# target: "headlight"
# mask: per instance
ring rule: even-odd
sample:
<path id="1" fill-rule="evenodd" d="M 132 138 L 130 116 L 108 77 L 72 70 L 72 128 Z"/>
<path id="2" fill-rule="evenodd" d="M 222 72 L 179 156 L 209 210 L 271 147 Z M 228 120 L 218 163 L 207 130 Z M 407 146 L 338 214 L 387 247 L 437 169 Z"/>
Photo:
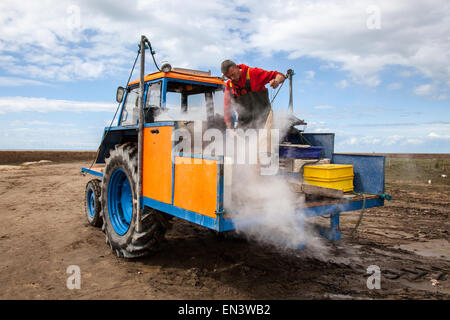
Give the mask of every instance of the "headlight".
<path id="1" fill-rule="evenodd" d="M 163 61 L 162 64 L 161 68 L 162 72 L 168 73 L 169 72 L 172 70 L 172 67 L 167 61 Z"/>

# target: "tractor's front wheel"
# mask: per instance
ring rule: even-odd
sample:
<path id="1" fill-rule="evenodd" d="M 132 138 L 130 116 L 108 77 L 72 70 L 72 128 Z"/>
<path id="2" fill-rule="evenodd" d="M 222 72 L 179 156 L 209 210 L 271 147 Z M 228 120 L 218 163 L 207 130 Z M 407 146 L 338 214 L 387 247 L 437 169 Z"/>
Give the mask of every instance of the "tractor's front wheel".
<path id="1" fill-rule="evenodd" d="M 102 205 L 103 229 L 106 235 L 106 242 L 118 257 L 133 258 L 144 256 L 152 252 L 156 251 L 165 234 L 168 224 L 165 214 L 157 210 L 146 207 L 143 211 L 140 218 L 141 222 L 141 232 L 137 232 L 136 228 L 137 222 L 137 194 L 136 190 L 137 180 L 137 149 L 134 144 L 128 143 L 129 144 L 119 145 L 113 150 L 111 150 L 110 155 L 106 160 L 106 164 L 102 184 Z"/>

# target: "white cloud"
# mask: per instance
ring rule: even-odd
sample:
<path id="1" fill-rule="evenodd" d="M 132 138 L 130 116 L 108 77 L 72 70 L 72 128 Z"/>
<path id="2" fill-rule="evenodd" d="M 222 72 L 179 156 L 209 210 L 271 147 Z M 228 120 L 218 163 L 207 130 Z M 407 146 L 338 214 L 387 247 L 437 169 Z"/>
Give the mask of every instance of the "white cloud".
<path id="1" fill-rule="evenodd" d="M 329 62 L 329 63 L 322 65 L 319 66 L 319 69 L 322 70 L 328 70 L 339 69 L 339 65 L 338 67 L 335 63 Z"/>
<path id="2" fill-rule="evenodd" d="M 398 82 L 394 82 L 388 85 L 388 87 L 389 90 L 398 90 L 402 88 L 403 87 L 402 83 Z"/>
<path id="3" fill-rule="evenodd" d="M 431 132 L 428 136 L 429 138 L 442 139 L 450 139 L 450 135 L 446 135 L 438 134 L 434 132 Z"/>
<path id="4" fill-rule="evenodd" d="M 305 75 L 306 79 L 310 80 L 314 79 L 315 75 L 315 71 L 311 70 L 307 70 L 309 71 L 305 71 Z"/>
<path id="5" fill-rule="evenodd" d="M 61 111 L 70 112 L 114 112 L 117 107 L 115 103 L 97 102 L 69 101 L 70 100 L 55 100 L 43 98 L 23 97 L 0 97 L 0 114 L 18 112 L 26 111 L 41 112 Z"/>
<path id="6" fill-rule="evenodd" d="M 335 106 L 325 105 L 319 105 L 317 106 L 312 107 L 315 109 L 333 109 L 337 108 Z"/>
<path id="7" fill-rule="evenodd" d="M 410 70 L 403 70 L 397 74 L 399 75 L 399 76 L 404 78 L 408 78 L 414 75 L 414 72 Z"/>
<path id="8" fill-rule="evenodd" d="M 148 35 L 156 51 L 158 61 L 168 59 L 176 66 L 209 66 L 219 63 L 220 59 L 234 55 L 246 50 L 240 18 L 235 9 L 225 1 L 202 3 L 195 1 L 129 1 L 125 7 L 121 1 L 78 1 L 75 7 L 73 1 L 66 0 L 56 1 L 49 0 L 45 2 L 34 1 L 30 2 L 4 1 L 0 2 L 0 53 L 5 56 L 2 67 L 14 75 L 25 75 L 47 79 L 54 79 L 64 81 L 80 79 L 92 79 L 109 77 L 130 68 L 142 33 Z M 155 70 L 150 59 L 147 67 Z M 234 25 L 235 31 L 229 30 Z M 19 59 L 14 58 L 19 55 Z"/>
<path id="9" fill-rule="evenodd" d="M 410 138 L 406 139 L 403 143 L 403 145 L 420 145 L 425 143 L 425 142 L 423 138 Z"/>
<path id="10" fill-rule="evenodd" d="M 44 85 L 48 85 L 50 84 L 40 81 L 34 80 L 21 78 L 11 77 L 0 77 L 0 86 L 6 87 L 23 86 L 36 86 L 34 85 L 40 86 Z"/>
<path id="11" fill-rule="evenodd" d="M 338 135 L 337 147 L 347 149 L 345 150 L 370 148 L 378 150 L 378 152 L 383 152 L 380 150 L 392 150 L 389 152 L 414 152 L 413 150 L 422 150 L 413 148 L 425 148 L 432 145 L 436 148 L 433 152 L 448 152 L 444 143 L 444 146 L 442 140 L 450 140 L 450 135 L 440 133 L 432 132 L 427 135 L 422 132 L 415 132 L 411 135 L 407 136 L 399 134 L 387 135 L 382 132 L 377 133 L 373 131 L 374 135 L 364 135 L 352 136 Z M 400 150 L 395 148 L 401 148 L 402 151 Z"/>
<path id="12" fill-rule="evenodd" d="M 355 147 L 356 146 L 368 146 L 389 147 L 398 145 L 401 146 L 416 145 L 420 145 L 425 143 L 425 137 L 408 137 L 395 135 L 393 136 L 365 136 L 351 137 L 344 140 L 340 142 L 340 146 L 344 146 L 346 145 Z"/>
<path id="13" fill-rule="evenodd" d="M 421 85 L 414 88 L 414 92 L 416 95 L 425 96 L 430 95 L 433 93 L 434 89 L 432 85 L 430 84 L 423 84 L 425 85 Z"/>
<path id="14" fill-rule="evenodd" d="M 324 121 L 310 121 L 312 122 L 308 122 L 308 132 L 320 133 L 324 133 L 333 132 L 333 130 L 329 127 L 327 127 L 327 123 Z"/>
<path id="15" fill-rule="evenodd" d="M 0 136 L 3 135 L 9 138 L 0 140 L 0 147 L 3 149 L 17 150 L 18 149 L 49 149 L 72 150 L 95 150 L 98 146 L 101 137 L 98 130 L 91 130 L 81 127 L 74 127 L 70 128 L 62 127 L 40 128 L 16 127 L 18 128 L 8 129 L 7 130 L 0 128 Z"/>
<path id="16" fill-rule="evenodd" d="M 36 126 L 40 127 L 41 126 L 50 126 L 55 127 L 53 126 L 71 127 L 76 126 L 72 123 L 50 122 L 46 121 L 39 121 L 35 120 L 31 121 L 23 121 L 15 120 L 10 123 L 11 126 L 14 127 L 31 126 L 35 127 Z"/>
<path id="17" fill-rule="evenodd" d="M 279 47 L 290 53 L 291 57 L 312 56 L 341 65 L 341 69 L 349 71 L 355 80 L 370 85 L 379 85 L 378 72 L 388 65 L 399 65 L 418 69 L 425 75 L 435 78 L 446 79 L 450 78 L 450 71 L 447 63 L 450 59 L 450 45 L 448 39 L 450 24 L 448 19 L 449 7 L 446 1 L 421 2 L 417 1 L 376 1 L 381 13 L 381 30 L 371 30 L 366 27 L 367 16 L 366 9 L 374 1 L 342 1 L 338 3 L 325 1 L 309 2 L 272 2 L 261 5 L 255 14 L 258 32 L 250 37 L 254 46 L 260 47 L 264 51 L 276 51 Z"/>
<path id="18" fill-rule="evenodd" d="M 93 1 L 83 0 L 76 2 L 71 0 L 25 1 L 2 0 L 0 4 L 0 59 L 2 68 L 12 75 L 65 81 L 81 79 L 93 79 L 109 77 L 129 69 L 136 53 L 136 47 L 141 34 L 148 35 L 157 53 L 158 61 L 167 60 L 176 66 L 207 68 L 218 65 L 224 57 L 237 59 L 250 52 L 259 52 L 262 56 L 284 51 L 291 58 L 310 57 L 322 60 L 321 70 L 332 68 L 348 72 L 351 81 L 375 87 L 381 83 L 379 73 L 387 66 L 398 65 L 418 71 L 423 75 L 448 86 L 450 79 L 450 42 L 447 37 L 450 32 L 450 7 L 447 0 L 421 1 L 400 1 L 381 0 L 375 1 L 375 5 L 380 8 L 381 28 L 375 30 L 367 28 L 368 13 L 367 8 L 374 4 L 373 0 L 332 2 L 328 0 L 314 1 L 232 0 L 207 1 L 180 0 L 128 1 L 126 7 L 122 1 Z M 150 60 L 147 66 L 154 70 Z"/>
<path id="19" fill-rule="evenodd" d="M 349 86 L 347 85 L 349 85 L 347 80 L 342 80 L 338 82 L 335 85 L 339 88 L 343 89 L 347 87 Z"/>
<path id="20" fill-rule="evenodd" d="M 435 100 L 445 100 L 449 99 L 449 89 L 446 89 L 444 85 L 439 83 L 435 81 L 436 82 L 430 83 L 429 83 L 417 86 L 413 89 L 414 94 L 420 96 L 429 98 Z"/>

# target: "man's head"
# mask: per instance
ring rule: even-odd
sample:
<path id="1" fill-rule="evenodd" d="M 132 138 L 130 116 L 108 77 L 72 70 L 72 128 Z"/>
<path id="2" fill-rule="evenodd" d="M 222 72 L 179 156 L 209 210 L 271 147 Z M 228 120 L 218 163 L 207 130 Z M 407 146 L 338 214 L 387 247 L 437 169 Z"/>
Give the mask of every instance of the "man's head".
<path id="1" fill-rule="evenodd" d="M 221 65 L 221 70 L 222 72 L 227 78 L 232 80 L 233 81 L 237 81 L 239 80 L 241 75 L 241 71 L 240 69 L 233 61 L 229 60 L 224 60 Z"/>

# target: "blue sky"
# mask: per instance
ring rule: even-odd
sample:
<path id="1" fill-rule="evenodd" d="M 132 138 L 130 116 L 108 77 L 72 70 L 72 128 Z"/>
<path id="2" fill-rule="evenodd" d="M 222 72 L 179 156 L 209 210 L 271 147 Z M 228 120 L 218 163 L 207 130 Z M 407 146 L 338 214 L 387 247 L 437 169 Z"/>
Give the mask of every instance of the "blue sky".
<path id="1" fill-rule="evenodd" d="M 135 57 L 140 35 L 145 33 L 151 41 L 158 61 L 168 60 L 175 66 L 210 70 L 218 76 L 220 62 L 227 58 L 253 66 L 284 72 L 290 68 L 294 69 L 294 113 L 308 123 L 307 132 L 336 132 L 335 150 L 339 152 L 405 152 L 450 153 L 450 6 L 448 1 L 288 1 L 129 1 L 125 7 L 121 1 L 31 1 L 22 3 L 4 0 L 0 5 L 0 149 L 41 149 L 96 150 L 104 127 L 109 124 L 116 108 L 115 93 L 117 86 L 124 85 Z M 275 101 L 274 111 L 288 109 L 288 87 L 286 82 Z M 156 71 L 149 59 L 145 70 Z"/>

